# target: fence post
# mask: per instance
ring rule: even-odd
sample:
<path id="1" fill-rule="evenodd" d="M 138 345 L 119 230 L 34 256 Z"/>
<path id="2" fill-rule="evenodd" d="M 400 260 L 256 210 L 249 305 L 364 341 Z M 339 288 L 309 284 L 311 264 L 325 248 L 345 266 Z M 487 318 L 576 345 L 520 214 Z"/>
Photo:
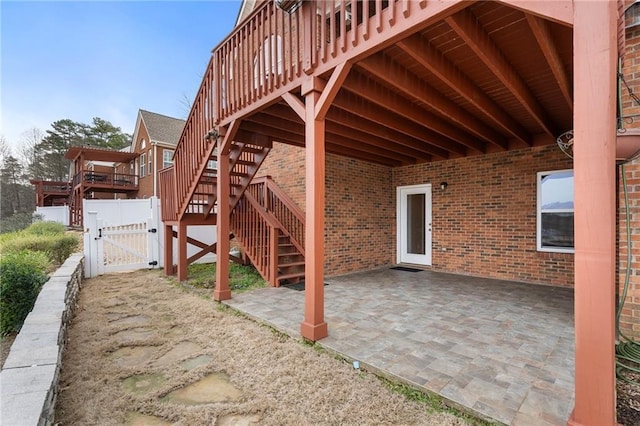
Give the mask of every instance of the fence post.
<path id="1" fill-rule="evenodd" d="M 93 241 L 96 241 L 96 257 L 97 271 L 97 275 L 102 275 L 105 273 L 104 256 L 104 250 L 102 236 L 103 229 L 105 225 L 103 220 L 97 220 L 97 229 L 96 236 Z"/>
<path id="2" fill-rule="evenodd" d="M 87 215 L 87 220 L 85 224 L 84 243 L 85 267 L 85 276 L 90 278 L 98 275 L 98 258 L 97 254 L 98 252 L 97 247 L 98 243 L 97 236 L 98 238 L 97 217 L 97 212 L 93 211 L 90 211 L 86 213 Z"/>

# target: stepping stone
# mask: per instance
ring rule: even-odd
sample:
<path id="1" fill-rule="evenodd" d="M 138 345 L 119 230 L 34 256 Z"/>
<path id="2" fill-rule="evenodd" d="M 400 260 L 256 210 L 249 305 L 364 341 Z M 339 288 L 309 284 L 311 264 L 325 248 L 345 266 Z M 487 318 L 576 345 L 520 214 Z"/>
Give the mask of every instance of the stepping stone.
<path id="1" fill-rule="evenodd" d="M 163 374 L 158 373 L 154 374 L 144 374 L 131 376 L 123 380 L 122 384 L 125 391 L 132 394 L 143 395 L 151 393 L 159 389 L 167 380 Z"/>
<path id="2" fill-rule="evenodd" d="M 130 426 L 169 426 L 172 424 L 159 417 L 149 415 L 145 415 L 140 413 L 135 412 L 127 413 L 125 425 Z"/>
<path id="3" fill-rule="evenodd" d="M 216 426 L 250 426 L 260 424 L 261 416 L 257 414 L 247 415 L 237 415 L 226 415 L 218 418 L 216 422 Z"/>
<path id="4" fill-rule="evenodd" d="M 138 327 L 136 328 L 122 330 L 112 335 L 121 342 L 128 343 L 139 340 L 145 340 L 153 336 L 157 333 L 154 330 L 142 327 Z"/>
<path id="5" fill-rule="evenodd" d="M 168 394 L 162 398 L 163 401 L 172 402 L 187 405 L 195 405 L 219 402 L 237 401 L 241 399 L 242 395 L 241 391 L 231 384 L 227 375 L 223 373 L 213 373 L 181 389 L 176 390 Z"/>
<path id="6" fill-rule="evenodd" d="M 122 367 L 137 367 L 146 364 L 147 362 L 157 350 L 157 346 L 127 346 L 118 349 L 110 355 L 116 364 Z"/>
<path id="7" fill-rule="evenodd" d="M 213 360 L 213 357 L 206 355 L 200 355 L 200 356 L 182 361 L 180 364 L 182 368 L 188 371 L 192 370 L 196 368 L 207 364 Z"/>
<path id="8" fill-rule="evenodd" d="M 151 322 L 148 316 L 142 315 L 134 315 L 115 320 L 109 324 L 117 327 L 126 327 L 126 328 L 139 326 L 143 326 L 147 325 Z"/>
<path id="9" fill-rule="evenodd" d="M 202 350 L 200 346 L 192 342 L 186 341 L 178 343 L 171 349 L 166 353 L 156 360 L 156 364 L 163 366 L 174 364 L 186 358 L 192 357 Z"/>

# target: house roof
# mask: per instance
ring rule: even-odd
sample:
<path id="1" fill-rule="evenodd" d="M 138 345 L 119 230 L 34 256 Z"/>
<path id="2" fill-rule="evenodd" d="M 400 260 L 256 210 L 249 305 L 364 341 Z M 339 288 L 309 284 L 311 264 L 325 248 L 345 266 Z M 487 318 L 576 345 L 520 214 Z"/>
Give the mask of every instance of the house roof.
<path id="1" fill-rule="evenodd" d="M 185 120 L 175 118 L 141 109 L 140 111 L 140 115 L 150 137 L 151 141 L 175 146 L 178 142 L 183 130 L 185 124 Z"/>
<path id="2" fill-rule="evenodd" d="M 65 159 L 74 160 L 79 157 L 82 152 L 84 160 L 91 161 L 127 162 L 138 157 L 138 153 L 132 153 L 98 148 L 78 146 L 74 146 L 69 148 L 65 155 Z"/>

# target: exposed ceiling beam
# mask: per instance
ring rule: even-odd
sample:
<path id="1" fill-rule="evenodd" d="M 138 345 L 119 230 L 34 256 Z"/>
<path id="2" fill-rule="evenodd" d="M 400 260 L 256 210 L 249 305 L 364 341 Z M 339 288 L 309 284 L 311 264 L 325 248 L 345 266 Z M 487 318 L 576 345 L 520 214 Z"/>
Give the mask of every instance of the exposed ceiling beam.
<path id="1" fill-rule="evenodd" d="M 527 20 L 534 35 L 560 88 L 561 92 L 571 111 L 573 111 L 573 100 L 571 83 L 563 64 L 546 22 L 542 19 L 530 14 L 526 14 Z"/>
<path id="2" fill-rule="evenodd" d="M 381 85 L 367 78 L 361 74 L 353 72 L 351 77 L 343 83 L 343 88 L 379 106 L 395 112 L 420 125 L 428 128 L 473 150 L 484 153 L 486 148 L 483 142 L 465 132 L 458 127 L 454 126 L 422 108 L 408 101 L 404 98 L 386 89 Z"/>
<path id="3" fill-rule="evenodd" d="M 491 120 L 505 131 L 526 144 L 531 146 L 531 137 L 523 127 L 518 123 L 480 89 L 476 85 L 471 79 L 461 72 L 459 68 L 448 59 L 436 48 L 418 34 L 399 42 L 397 46 L 422 66 L 481 111 Z M 504 149 L 505 145 L 497 144 Z"/>
<path id="4" fill-rule="evenodd" d="M 467 148 L 454 141 L 428 129 L 414 123 L 391 111 L 358 98 L 348 93 L 337 95 L 333 102 L 334 106 L 343 110 L 349 111 L 356 115 L 367 119 L 421 141 L 426 145 L 431 145 L 440 149 L 464 156 L 467 155 Z"/>
<path id="5" fill-rule="evenodd" d="M 445 119 L 452 121 L 479 137 L 486 142 L 502 144 L 506 148 L 507 142 L 505 137 L 459 106 L 435 89 L 427 84 L 420 78 L 403 67 L 382 54 L 377 54 L 357 64 L 384 83 L 403 93 L 407 97 L 423 103 L 439 113 Z"/>
<path id="6" fill-rule="evenodd" d="M 392 129 L 383 126 L 379 123 L 356 115 L 348 110 L 341 110 L 336 107 L 329 110 L 327 114 L 327 120 L 360 130 L 390 141 L 442 159 L 446 159 L 450 158 L 450 152 L 445 150 L 428 144 L 421 140 L 411 137 Z"/>
<path id="7" fill-rule="evenodd" d="M 356 129 L 362 132 L 369 133 L 383 139 L 389 140 L 395 143 L 438 158 L 444 160 L 451 158 L 450 152 L 426 143 L 420 140 L 383 126 L 376 122 L 358 116 L 346 110 L 342 110 L 338 108 L 331 108 L 327 114 L 327 120 Z"/>
<path id="8" fill-rule="evenodd" d="M 343 146 L 343 147 L 370 153 L 382 157 L 388 157 L 404 164 L 408 164 L 415 163 L 415 158 L 401 154 L 392 150 L 391 144 L 383 148 L 363 143 L 342 135 L 331 132 L 326 128 L 326 141 L 332 144 Z M 271 128 L 275 128 L 285 131 L 300 135 L 304 137 L 305 133 L 304 127 L 297 126 L 292 122 L 285 119 L 267 115 L 259 114 L 251 117 L 250 120 L 255 123 Z"/>
<path id="9" fill-rule="evenodd" d="M 445 22 L 464 40 L 467 45 L 507 88 L 548 135 L 557 136 L 555 127 L 546 113 L 522 79 L 472 13 L 468 10 L 462 10 L 456 14 L 445 18 Z"/>
<path id="10" fill-rule="evenodd" d="M 243 121 L 242 128 L 247 131 L 266 135 L 272 140 L 283 142 L 298 146 L 304 146 L 304 135 L 300 135 L 296 133 L 269 126 L 263 124 L 255 123 L 251 120 L 257 118 L 254 116 L 249 119 Z M 347 148 L 326 140 L 326 150 L 329 152 L 362 160 L 393 167 L 403 165 L 400 161 L 352 148 Z"/>
<path id="11" fill-rule="evenodd" d="M 400 145 L 379 137 L 373 134 L 364 132 L 356 129 L 350 126 L 345 126 L 329 120 L 326 120 L 325 128 L 328 133 L 345 137 L 362 144 L 380 148 L 390 152 L 389 156 L 396 158 L 404 162 L 411 163 L 419 160 L 424 161 L 431 160 L 432 156 L 428 154 Z M 289 127 L 294 126 L 299 122 L 294 114 L 282 114 L 286 112 L 286 107 L 274 106 L 261 112 L 266 116 L 288 120 Z"/>

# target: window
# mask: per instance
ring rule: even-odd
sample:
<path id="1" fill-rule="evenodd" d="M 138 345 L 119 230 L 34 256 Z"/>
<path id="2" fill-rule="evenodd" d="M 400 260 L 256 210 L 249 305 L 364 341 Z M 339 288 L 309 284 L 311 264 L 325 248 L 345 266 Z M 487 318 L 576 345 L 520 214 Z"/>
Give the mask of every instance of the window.
<path id="1" fill-rule="evenodd" d="M 574 253 L 574 178 L 572 170 L 558 170 L 560 171 L 539 172 L 537 176 L 537 247 L 538 251 Z"/>
<path id="2" fill-rule="evenodd" d="M 145 176 L 146 160 L 146 156 L 145 154 L 141 154 L 140 159 L 140 177 L 144 177 Z"/>
<path id="3" fill-rule="evenodd" d="M 140 143 L 140 148 L 142 149 L 146 148 L 146 142 L 144 138 L 143 138 Z"/>
<path id="4" fill-rule="evenodd" d="M 152 168 L 152 150 L 149 150 L 147 154 L 148 160 L 148 165 L 147 174 L 150 175 L 153 173 Z"/>
<path id="5" fill-rule="evenodd" d="M 163 168 L 169 167 L 173 165 L 173 155 L 174 151 L 170 150 L 163 150 Z"/>

